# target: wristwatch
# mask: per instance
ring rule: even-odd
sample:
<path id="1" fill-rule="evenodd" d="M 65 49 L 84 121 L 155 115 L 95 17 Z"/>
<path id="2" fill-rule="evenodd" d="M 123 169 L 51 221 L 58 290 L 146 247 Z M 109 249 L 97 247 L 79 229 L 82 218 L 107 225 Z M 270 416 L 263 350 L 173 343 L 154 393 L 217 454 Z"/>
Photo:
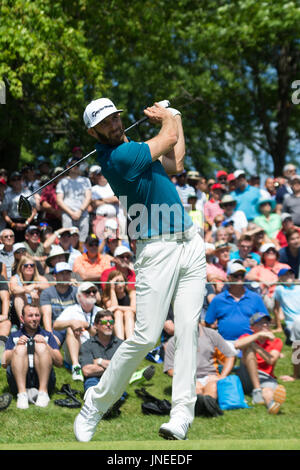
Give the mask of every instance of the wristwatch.
<path id="1" fill-rule="evenodd" d="M 97 361 L 97 363 L 100 367 L 103 362 L 103 358 L 99 358 Z"/>

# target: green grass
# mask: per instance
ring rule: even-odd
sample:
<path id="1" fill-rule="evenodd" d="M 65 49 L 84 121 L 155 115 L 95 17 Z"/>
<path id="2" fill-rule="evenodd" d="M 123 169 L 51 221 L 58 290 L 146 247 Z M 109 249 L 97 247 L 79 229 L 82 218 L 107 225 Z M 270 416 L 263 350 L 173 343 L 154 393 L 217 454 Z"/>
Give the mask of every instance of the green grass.
<path id="1" fill-rule="evenodd" d="M 28 410 L 17 410 L 15 398 L 9 408 L 0 413 L 1 422 L 0 431 L 0 450 L 70 450 L 74 449 L 81 450 L 119 450 L 123 449 L 132 450 L 214 450 L 260 449 L 291 450 L 300 449 L 300 409 L 299 405 L 300 387 L 300 380 L 292 383 L 285 383 L 287 391 L 287 400 L 277 416 L 268 415 L 264 406 L 258 405 L 252 408 L 224 412 L 224 416 L 210 419 L 196 417 L 189 433 L 187 441 L 166 441 L 158 437 L 159 426 L 165 421 L 166 417 L 143 415 L 141 409 L 142 400 L 136 396 L 134 389 L 138 387 L 134 384 L 127 387 L 129 396 L 122 408 L 120 417 L 101 421 L 93 440 L 89 443 L 78 443 L 73 436 L 73 421 L 79 410 L 58 407 L 53 401 L 63 396 L 54 393 L 50 405 L 44 410 L 31 405 Z M 155 376 L 147 383 L 147 390 L 156 397 L 171 399 L 171 379 L 162 373 L 162 364 L 156 366 Z M 291 359 L 291 347 L 284 346 L 284 358 L 280 359 L 276 369 L 276 375 L 290 374 L 292 370 Z M 72 382 L 70 373 L 65 369 L 56 369 L 58 390 L 65 383 L 69 383 L 83 394 L 83 385 L 78 382 Z M 8 391 L 4 369 L 0 371 L 0 393 Z M 152 364 L 144 360 L 140 367 Z"/>

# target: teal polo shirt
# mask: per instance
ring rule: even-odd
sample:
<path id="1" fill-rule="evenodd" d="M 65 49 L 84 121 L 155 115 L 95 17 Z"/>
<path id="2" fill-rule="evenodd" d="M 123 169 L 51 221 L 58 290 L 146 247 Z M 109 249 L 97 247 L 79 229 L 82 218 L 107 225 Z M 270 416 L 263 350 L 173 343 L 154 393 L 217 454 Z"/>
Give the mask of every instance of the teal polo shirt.
<path id="1" fill-rule="evenodd" d="M 258 201 L 260 200 L 261 196 L 260 190 L 257 188 L 248 184 L 243 191 L 237 189 L 229 194 L 237 201 L 236 210 L 240 210 L 244 212 L 248 221 L 253 220 L 256 216 L 260 215 L 256 209 Z"/>
<path id="2" fill-rule="evenodd" d="M 159 235 L 183 232 L 193 225 L 192 219 L 184 209 L 175 186 L 169 178 L 159 160 L 153 162 L 148 144 L 129 141 L 116 146 L 112 146 L 98 143 L 96 144 L 97 160 L 105 177 L 131 219 L 128 228 L 130 237 L 134 239 L 141 239 Z"/>

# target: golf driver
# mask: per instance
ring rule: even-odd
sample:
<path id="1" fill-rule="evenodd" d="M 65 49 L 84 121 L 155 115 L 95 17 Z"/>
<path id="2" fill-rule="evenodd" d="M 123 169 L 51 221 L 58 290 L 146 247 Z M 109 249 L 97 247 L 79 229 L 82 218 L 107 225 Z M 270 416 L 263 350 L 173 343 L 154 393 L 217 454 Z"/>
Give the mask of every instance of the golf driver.
<path id="1" fill-rule="evenodd" d="M 18 211 L 21 217 L 26 219 L 29 218 L 32 212 L 32 208 L 29 199 L 35 194 L 40 191 L 47 186 L 66 173 L 75 166 L 81 163 L 92 155 L 96 153 L 96 149 L 95 149 L 89 153 L 61 172 L 51 179 L 46 183 L 34 191 L 28 196 L 20 196 L 18 203 Z M 128 131 L 146 121 L 149 117 L 145 116 L 137 121 L 126 129 L 125 128 L 124 133 L 128 132 Z M 170 103 L 168 100 L 164 100 L 157 103 L 166 108 L 170 107 Z"/>

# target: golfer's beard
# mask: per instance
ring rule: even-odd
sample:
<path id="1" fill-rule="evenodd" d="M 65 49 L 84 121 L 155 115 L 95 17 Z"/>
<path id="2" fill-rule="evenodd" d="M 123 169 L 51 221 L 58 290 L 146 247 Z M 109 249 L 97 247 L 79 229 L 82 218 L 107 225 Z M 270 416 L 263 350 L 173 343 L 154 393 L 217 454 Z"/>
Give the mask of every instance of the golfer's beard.
<path id="1" fill-rule="evenodd" d="M 124 141 L 124 130 L 123 126 L 120 130 L 120 134 L 117 136 L 111 135 L 113 134 L 112 132 L 110 136 L 106 136 L 101 133 L 97 130 L 95 128 L 95 131 L 98 137 L 98 139 L 100 143 L 112 146 L 116 146 L 122 144 Z"/>
<path id="2" fill-rule="evenodd" d="M 87 311 L 91 311 L 95 305 L 96 301 L 96 299 L 94 298 L 81 298 L 80 301 L 80 303 L 83 309 Z"/>

